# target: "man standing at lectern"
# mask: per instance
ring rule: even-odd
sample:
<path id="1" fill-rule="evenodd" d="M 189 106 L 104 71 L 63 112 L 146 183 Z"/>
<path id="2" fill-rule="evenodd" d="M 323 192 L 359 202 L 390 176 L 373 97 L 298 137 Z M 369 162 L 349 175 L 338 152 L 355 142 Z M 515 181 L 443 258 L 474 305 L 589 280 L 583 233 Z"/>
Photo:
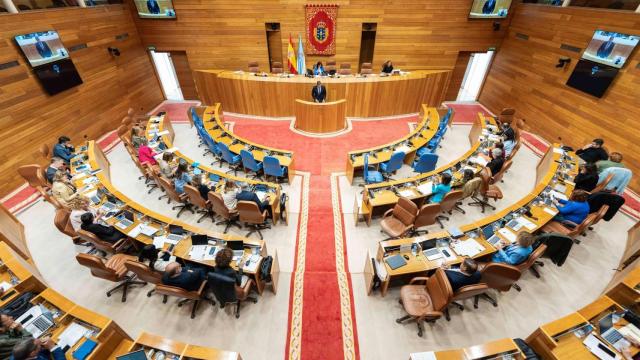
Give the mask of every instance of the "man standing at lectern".
<path id="1" fill-rule="evenodd" d="M 317 85 L 312 89 L 312 94 L 311 92 L 312 97 L 316 103 L 321 103 L 325 102 L 326 96 L 327 94 L 325 86 L 321 84 L 321 81 L 317 81 Z"/>

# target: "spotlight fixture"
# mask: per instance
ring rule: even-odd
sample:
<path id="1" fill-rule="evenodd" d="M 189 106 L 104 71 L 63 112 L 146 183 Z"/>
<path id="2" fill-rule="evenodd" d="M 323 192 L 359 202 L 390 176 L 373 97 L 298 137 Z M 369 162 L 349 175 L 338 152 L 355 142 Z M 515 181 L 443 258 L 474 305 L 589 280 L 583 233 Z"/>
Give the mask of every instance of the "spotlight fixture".
<path id="1" fill-rule="evenodd" d="M 108 47 L 108 51 L 110 55 L 115 56 L 115 57 L 120 56 L 120 52 L 118 48 L 112 47 Z"/>
<path id="2" fill-rule="evenodd" d="M 554 66 L 557 68 L 563 68 L 572 61 L 571 60 L 571 59 L 567 57 L 562 57 L 558 59 L 558 63 Z"/>

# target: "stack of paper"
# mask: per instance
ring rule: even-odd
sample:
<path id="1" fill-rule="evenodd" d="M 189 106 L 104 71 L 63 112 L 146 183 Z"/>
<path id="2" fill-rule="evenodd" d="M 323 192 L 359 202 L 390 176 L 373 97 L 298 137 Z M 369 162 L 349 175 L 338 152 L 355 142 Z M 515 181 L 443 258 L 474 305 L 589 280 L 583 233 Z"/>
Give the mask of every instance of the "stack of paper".
<path id="1" fill-rule="evenodd" d="M 568 200 L 567 196 L 564 194 L 554 190 L 551 190 L 550 193 L 550 195 L 557 199 L 564 200 Z"/>
<path id="2" fill-rule="evenodd" d="M 90 334 L 91 330 L 74 322 L 73 322 L 59 335 L 57 343 L 60 348 L 64 348 L 67 346 L 72 347 L 83 337 Z"/>
<path id="3" fill-rule="evenodd" d="M 191 247 L 189 254 L 189 255 L 192 260 L 204 260 L 204 259 L 207 254 L 209 246 L 207 245 L 195 245 Z"/>
<path id="4" fill-rule="evenodd" d="M 136 226 L 127 233 L 127 237 L 128 236 L 132 238 L 136 238 L 141 232 L 141 225 L 143 224 L 139 224 Z"/>
<path id="5" fill-rule="evenodd" d="M 162 249 L 166 240 L 166 237 L 164 236 L 157 236 L 153 238 L 153 245 L 158 249 Z"/>
<path id="6" fill-rule="evenodd" d="M 415 193 L 410 189 L 404 189 L 399 191 L 400 196 L 405 197 L 411 197 L 415 195 Z"/>
<path id="7" fill-rule="evenodd" d="M 513 232 L 506 228 L 502 228 L 497 232 L 510 242 L 513 243 L 516 241 L 517 237 Z"/>
<path id="8" fill-rule="evenodd" d="M 526 228 L 531 231 L 535 229 L 537 226 L 536 224 L 530 221 L 524 217 L 519 217 L 517 220 L 520 224 Z"/>
<path id="9" fill-rule="evenodd" d="M 140 229 L 140 232 L 145 235 L 150 237 L 158 231 L 158 229 L 154 228 L 154 227 L 143 224 L 141 224 L 139 225 Z"/>
<path id="10" fill-rule="evenodd" d="M 486 166 L 488 162 L 484 157 L 480 156 L 476 156 L 469 159 L 470 162 L 473 163 L 477 164 L 481 166 Z"/>
<path id="11" fill-rule="evenodd" d="M 474 239 L 469 239 L 464 241 L 459 241 L 453 244 L 453 249 L 458 255 L 463 256 L 467 256 L 472 257 L 476 255 L 485 250 L 485 248 L 481 245 Z"/>
<path id="12" fill-rule="evenodd" d="M 433 182 L 429 181 L 420 185 L 417 187 L 418 191 L 424 195 L 427 196 L 432 194 L 433 190 Z"/>
<path id="13" fill-rule="evenodd" d="M 268 195 L 266 192 L 262 191 L 256 191 L 256 194 L 261 202 L 264 202 L 266 199 Z"/>
<path id="14" fill-rule="evenodd" d="M 252 272 L 252 273 L 257 271 L 258 264 L 262 261 L 262 256 L 254 254 L 250 256 L 248 265 L 244 265 L 244 270 L 248 272 Z"/>
<path id="15" fill-rule="evenodd" d="M 545 207 L 544 210 L 547 213 L 553 216 L 555 216 L 559 211 L 555 208 L 551 208 Z"/>

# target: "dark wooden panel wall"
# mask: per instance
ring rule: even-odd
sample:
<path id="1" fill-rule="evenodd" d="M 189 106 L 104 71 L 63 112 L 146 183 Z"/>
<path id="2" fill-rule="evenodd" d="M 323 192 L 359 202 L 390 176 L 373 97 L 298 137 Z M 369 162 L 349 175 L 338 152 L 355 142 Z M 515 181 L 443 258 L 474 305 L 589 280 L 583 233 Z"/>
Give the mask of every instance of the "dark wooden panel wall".
<path id="1" fill-rule="evenodd" d="M 479 99 L 494 112 L 504 107 L 514 107 L 520 117 L 524 117 L 532 131 L 551 141 L 560 141 L 574 147 L 582 146 L 597 137 L 603 138 L 609 151 L 618 151 L 624 154 L 624 161 L 635 173 L 632 183 L 633 190 L 640 191 L 640 80 L 640 50 L 636 49 L 605 95 L 599 99 L 564 85 L 596 29 L 602 29 L 640 35 L 640 15 L 632 12 L 584 8 L 561 8 L 522 3 L 516 11 L 507 37 L 498 51 Z M 560 57 L 571 57 L 571 62 L 564 70 L 555 67 Z M 561 49 L 562 43 L 579 48 L 580 53 Z M 529 36 L 528 41 L 518 37 L 517 33 Z"/>
<path id="2" fill-rule="evenodd" d="M 377 23 L 376 41 L 373 66 L 377 71 L 385 60 L 391 59 L 397 68 L 408 69 L 453 69 L 459 51 L 486 51 L 489 47 L 498 45 L 505 34 L 507 21 L 502 21 L 502 30 L 493 31 L 493 20 L 468 20 L 472 0 L 390 0 L 384 1 L 362 0 L 340 0 L 331 2 L 339 4 L 335 58 L 338 63 L 345 62 L 351 63 L 353 69 L 358 69 L 362 23 Z M 280 23 L 281 29 L 283 58 L 286 67 L 287 42 L 290 34 L 296 39 L 300 33 L 304 39 L 305 24 L 304 0 L 251 0 L 239 1 L 219 0 L 215 1 L 182 0 L 174 2 L 177 15 L 177 20 L 164 21 L 135 19 L 145 45 L 155 45 L 159 51 L 186 50 L 192 70 L 211 69 L 246 70 L 248 60 L 258 60 L 261 70 L 268 71 L 269 66 L 265 23 L 271 22 Z M 308 67 L 315 61 L 321 60 L 326 62 L 327 58 L 308 56 L 306 60 Z"/>
<path id="3" fill-rule="evenodd" d="M 115 128 L 131 106 L 140 111 L 148 111 L 160 102 L 163 98 L 148 55 L 142 46 L 129 10 L 123 4 L 84 9 L 76 8 L 0 15 L 0 63 L 19 61 L 19 66 L 0 71 L 0 159 L 0 196 L 7 194 L 23 182 L 16 171 L 18 166 L 34 162 L 46 164 L 37 154 L 37 150 L 42 143 L 53 144 L 60 134 L 69 135 L 76 142 L 81 142 L 84 136 L 94 139 Z M 86 48 L 71 52 L 70 56 L 84 81 L 82 85 L 53 96 L 46 95 L 12 38 L 17 34 L 51 29 L 58 31 L 67 49 L 86 43 Z M 114 59 L 106 50 L 109 46 L 117 47 L 122 55 Z M 129 34 L 121 40 L 116 40 L 116 35 Z"/>

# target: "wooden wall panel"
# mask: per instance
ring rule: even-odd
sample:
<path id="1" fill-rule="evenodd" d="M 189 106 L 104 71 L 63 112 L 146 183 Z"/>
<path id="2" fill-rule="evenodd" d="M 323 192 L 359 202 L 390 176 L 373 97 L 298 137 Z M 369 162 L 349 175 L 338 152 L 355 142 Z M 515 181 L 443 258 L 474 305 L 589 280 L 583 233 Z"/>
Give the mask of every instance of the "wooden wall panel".
<path id="1" fill-rule="evenodd" d="M 445 97 L 445 101 L 454 101 L 456 100 L 465 75 L 468 64 L 471 57 L 472 52 L 468 52 L 459 52 L 454 68 L 452 72 L 451 80 L 448 87 Z"/>
<path id="2" fill-rule="evenodd" d="M 171 52 L 171 58 L 173 63 L 183 96 L 184 100 L 197 100 L 198 98 L 196 87 L 194 82 L 194 78 L 185 52 L 179 51 Z"/>
<path id="3" fill-rule="evenodd" d="M 335 58 L 338 63 L 349 62 L 356 70 L 359 58 L 362 23 L 377 23 L 376 41 L 373 66 L 377 71 L 385 60 L 392 59 L 396 67 L 407 70 L 424 69 L 452 69 L 459 51 L 486 51 L 489 47 L 499 45 L 509 20 L 502 21 L 502 30 L 493 31 L 493 20 L 468 20 L 468 14 L 472 2 L 468 0 L 387 0 L 338 0 L 331 3 L 339 3 Z M 139 31 L 145 45 L 155 45 L 159 51 L 186 50 L 192 70 L 211 69 L 246 70 L 248 60 L 258 60 L 262 70 L 268 71 L 269 66 L 265 22 L 275 22 L 281 25 L 283 59 L 285 59 L 289 34 L 295 39 L 305 31 L 304 6 L 308 0 L 245 0 L 239 1 L 219 0 L 215 1 L 182 0 L 174 2 L 177 15 L 176 21 L 164 21 L 136 19 Z M 308 56 L 306 60 L 308 67 L 319 60 L 326 62 L 327 57 Z"/>
<path id="4" fill-rule="evenodd" d="M 640 51 L 636 49 L 605 95 L 599 99 L 564 85 L 596 29 L 603 29 L 640 35 L 640 15 L 632 12 L 583 8 L 563 8 L 521 3 L 517 9 L 507 37 L 498 51 L 480 96 L 479 100 L 495 113 L 504 107 L 515 107 L 518 116 L 526 119 L 527 125 L 532 131 L 552 142 L 559 141 L 574 147 L 582 146 L 597 137 L 603 138 L 609 151 L 618 151 L 624 154 L 624 161 L 635 173 L 631 186 L 635 191 L 640 191 L 640 99 L 638 95 L 640 87 Z M 571 57 L 571 62 L 564 70 L 555 67 L 560 57 Z M 579 53 L 560 49 L 561 43 L 581 48 Z M 524 40 L 516 37 L 516 33 L 528 35 L 530 39 Z"/>
<path id="5" fill-rule="evenodd" d="M 146 112 L 159 103 L 163 98 L 149 58 L 141 42 L 127 6 L 111 5 L 92 8 L 73 8 L 0 15 L 0 63 L 17 60 L 20 66 L 0 71 L 0 181 L 0 196 L 5 195 L 23 182 L 15 170 L 18 166 L 29 163 L 47 163 L 37 155 L 37 148 L 43 143 L 53 144 L 60 134 L 69 135 L 78 144 L 85 136 L 90 139 L 96 138 L 115 128 L 130 107 Z M 51 29 L 58 31 L 66 48 L 85 43 L 87 48 L 71 52 L 70 56 L 83 80 L 84 84 L 53 96 L 46 95 L 12 38 L 17 34 Z M 107 51 L 108 46 L 115 46 L 120 50 L 121 56 L 114 58 Z M 126 39 L 116 40 L 116 35 L 128 33 Z"/>

